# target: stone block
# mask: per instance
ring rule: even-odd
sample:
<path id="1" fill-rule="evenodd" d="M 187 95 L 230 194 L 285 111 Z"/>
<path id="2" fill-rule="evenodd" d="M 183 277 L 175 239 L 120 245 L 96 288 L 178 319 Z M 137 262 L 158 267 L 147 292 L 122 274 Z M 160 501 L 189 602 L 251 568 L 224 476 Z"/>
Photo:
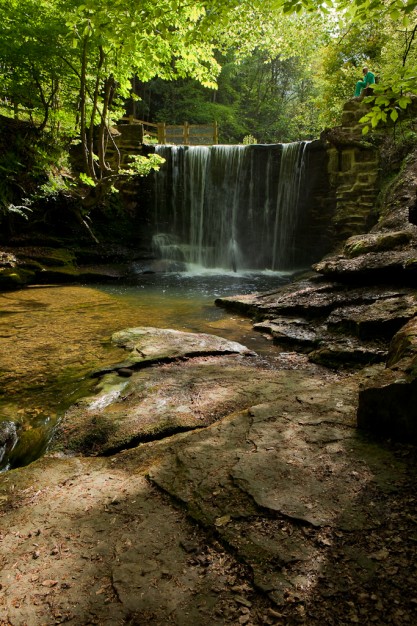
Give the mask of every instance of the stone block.
<path id="1" fill-rule="evenodd" d="M 373 163 L 377 164 L 378 158 L 377 160 L 377 155 L 376 151 L 372 148 L 367 148 L 369 149 L 357 150 L 355 152 L 355 162 L 358 163 Z"/>
<path id="2" fill-rule="evenodd" d="M 342 114 L 342 126 L 349 126 L 352 124 L 356 123 L 356 116 L 354 111 L 344 111 Z"/>

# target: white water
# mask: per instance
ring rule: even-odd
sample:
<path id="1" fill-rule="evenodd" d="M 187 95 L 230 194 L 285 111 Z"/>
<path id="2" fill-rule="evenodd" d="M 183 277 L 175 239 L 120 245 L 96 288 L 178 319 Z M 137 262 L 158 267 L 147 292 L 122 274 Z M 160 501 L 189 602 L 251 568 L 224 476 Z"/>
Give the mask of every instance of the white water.
<path id="1" fill-rule="evenodd" d="M 303 206 L 300 199 L 303 194 L 305 178 L 306 142 L 271 146 L 223 146 L 199 147 L 157 146 L 156 151 L 167 160 L 156 177 L 154 238 L 153 243 L 154 252 L 161 258 L 185 263 L 190 267 L 221 268 L 232 271 L 247 270 L 290 270 L 300 266 L 297 256 L 297 231 Z"/>

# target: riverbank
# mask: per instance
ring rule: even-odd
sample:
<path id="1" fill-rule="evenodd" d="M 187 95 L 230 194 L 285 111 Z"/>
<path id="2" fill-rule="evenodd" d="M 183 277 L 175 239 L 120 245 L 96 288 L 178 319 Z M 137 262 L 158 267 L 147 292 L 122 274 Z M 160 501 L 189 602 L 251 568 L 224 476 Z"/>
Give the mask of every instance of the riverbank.
<path id="1" fill-rule="evenodd" d="M 64 623 L 115 624 L 351 624 L 412 624 L 416 601 L 414 568 L 417 549 L 415 519 L 415 448 L 390 443 L 378 444 L 361 436 L 356 429 L 357 393 L 366 372 L 340 374 L 315 365 L 297 353 L 282 353 L 280 368 L 265 370 L 257 357 L 250 354 L 191 356 L 191 345 L 170 363 L 153 363 L 148 372 L 125 363 L 131 375 L 116 377 L 125 385 L 118 398 L 99 404 L 113 388 L 102 384 L 96 395 L 74 409 L 96 421 L 97 428 L 112 412 L 116 423 L 132 425 L 129 410 L 166 421 L 174 410 L 180 419 L 188 415 L 187 431 L 147 441 L 105 457 L 105 440 L 85 438 L 82 451 L 70 450 L 78 439 L 73 430 L 69 440 L 67 426 L 74 427 L 73 410 L 68 413 L 58 433 L 54 452 L 27 467 L 0 476 L 2 623 L 15 626 Z M 208 425 L 200 420 L 212 415 L 217 421 Z M 195 336 L 195 348 L 201 352 L 201 336 Z M 158 338 L 158 360 L 165 344 Z M 222 350 L 231 351 L 224 341 Z"/>

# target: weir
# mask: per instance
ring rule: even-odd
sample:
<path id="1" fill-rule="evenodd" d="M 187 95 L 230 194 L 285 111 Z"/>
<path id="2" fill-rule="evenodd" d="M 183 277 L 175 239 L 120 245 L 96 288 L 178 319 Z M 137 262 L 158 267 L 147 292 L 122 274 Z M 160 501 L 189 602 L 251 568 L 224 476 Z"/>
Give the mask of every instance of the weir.
<path id="1" fill-rule="evenodd" d="M 156 146 L 155 151 L 167 160 L 155 177 L 153 224 L 153 252 L 160 258 L 193 266 L 231 270 L 291 270 L 305 266 L 314 256 L 311 241 L 307 246 L 305 232 L 308 227 L 311 184 L 309 178 L 310 142 L 298 142 L 288 144 L 233 146 L 188 147 L 184 146 Z"/>

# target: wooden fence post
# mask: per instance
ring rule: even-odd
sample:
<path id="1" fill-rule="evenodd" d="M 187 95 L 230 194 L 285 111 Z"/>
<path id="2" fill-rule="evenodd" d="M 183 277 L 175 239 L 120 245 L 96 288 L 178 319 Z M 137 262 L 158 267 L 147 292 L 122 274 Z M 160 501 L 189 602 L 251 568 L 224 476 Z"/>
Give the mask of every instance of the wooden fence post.
<path id="1" fill-rule="evenodd" d="M 166 127 L 165 122 L 161 122 L 157 124 L 158 142 L 160 144 L 166 144 Z"/>
<path id="2" fill-rule="evenodd" d="M 190 137 L 189 128 L 189 124 L 188 122 L 184 122 L 183 139 L 184 146 L 185 145 L 189 145 L 189 135 Z"/>
<path id="3" fill-rule="evenodd" d="M 213 126 L 213 144 L 218 144 L 218 125 L 217 121 L 214 121 Z"/>

